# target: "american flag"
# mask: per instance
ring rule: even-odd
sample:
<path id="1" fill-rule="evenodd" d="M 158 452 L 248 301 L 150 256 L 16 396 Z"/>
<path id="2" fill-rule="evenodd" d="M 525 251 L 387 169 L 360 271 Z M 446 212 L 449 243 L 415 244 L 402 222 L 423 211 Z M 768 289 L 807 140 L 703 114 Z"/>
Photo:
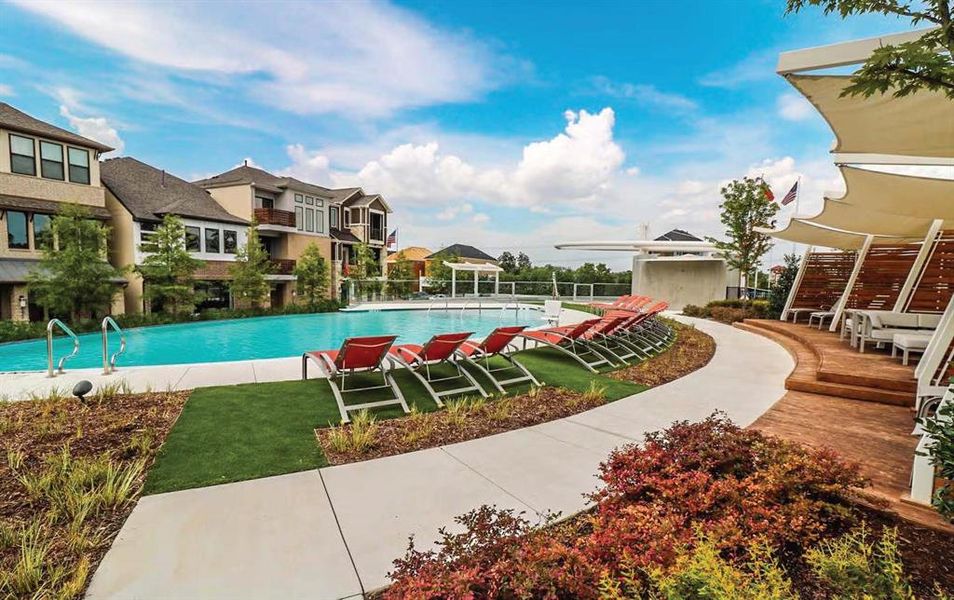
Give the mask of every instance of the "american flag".
<path id="1" fill-rule="evenodd" d="M 386 247 L 397 246 L 397 229 L 393 230 L 388 236 L 386 240 Z"/>
<path id="2" fill-rule="evenodd" d="M 798 181 L 796 181 L 788 192 L 781 201 L 781 205 L 786 205 L 790 203 L 796 199 L 798 192 Z"/>

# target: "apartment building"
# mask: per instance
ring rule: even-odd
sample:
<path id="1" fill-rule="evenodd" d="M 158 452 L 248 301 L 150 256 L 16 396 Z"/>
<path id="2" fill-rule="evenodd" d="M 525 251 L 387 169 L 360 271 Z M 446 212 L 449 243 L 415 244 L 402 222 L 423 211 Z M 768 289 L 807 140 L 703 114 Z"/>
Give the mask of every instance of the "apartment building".
<path id="1" fill-rule="evenodd" d="M 231 305 L 228 287 L 229 269 L 239 249 L 247 243 L 248 221 L 230 213 L 217 203 L 206 190 L 131 157 L 107 159 L 100 164 L 101 177 L 106 193 L 106 206 L 111 216 L 110 262 L 119 268 L 141 265 L 148 254 L 148 243 L 167 214 L 179 216 L 185 227 L 185 247 L 193 257 L 204 262 L 194 275 L 196 288 L 205 294 L 201 308 L 227 308 Z M 129 282 L 125 289 L 125 304 L 127 312 L 138 313 L 151 310 L 144 302 L 145 282 L 132 270 L 127 276 Z"/>
<path id="2" fill-rule="evenodd" d="M 107 221 L 111 215 L 106 207 L 105 191 L 100 181 L 99 156 L 113 148 L 35 118 L 5 103 L 0 103 L 0 320 L 41 320 L 45 316 L 41 308 L 31 302 L 26 285 L 28 274 L 38 267 L 44 245 L 51 242 L 51 217 L 59 212 L 65 203 L 86 205 L 92 218 Z M 112 309 L 113 314 L 123 313 L 124 298 L 117 284 L 117 293 Z"/>
<path id="3" fill-rule="evenodd" d="M 368 195 L 360 188 L 332 189 L 291 178 L 279 176 L 246 164 L 229 171 L 193 183 L 207 190 L 220 205 L 235 216 L 257 222 L 260 237 L 269 254 L 283 272 L 291 273 L 297 259 L 309 244 L 316 243 L 332 267 L 331 289 L 337 291 L 342 278 L 347 276 L 355 257 L 353 249 L 356 244 L 365 243 L 370 247 L 381 275 L 385 274 L 387 222 L 391 209 L 380 195 Z M 277 282 L 275 300 L 282 303 L 293 302 L 294 278 L 290 282 Z"/>

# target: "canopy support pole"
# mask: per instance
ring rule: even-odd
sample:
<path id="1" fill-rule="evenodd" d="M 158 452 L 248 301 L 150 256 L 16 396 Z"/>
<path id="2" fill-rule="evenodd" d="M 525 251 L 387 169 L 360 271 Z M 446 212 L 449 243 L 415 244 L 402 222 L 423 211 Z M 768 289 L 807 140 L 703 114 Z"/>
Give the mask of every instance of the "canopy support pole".
<path id="1" fill-rule="evenodd" d="M 792 284 L 783 310 L 778 320 L 787 321 L 788 315 L 806 272 L 809 258 L 813 250 L 813 246 L 808 246 L 805 251 L 795 279 Z"/>
<path id="2" fill-rule="evenodd" d="M 841 323 L 841 319 L 848 301 L 850 293 L 854 286 L 868 252 L 872 243 L 874 235 L 867 235 L 861 249 L 859 250 L 854 267 L 846 285 L 844 292 L 836 305 L 832 322 L 829 328 L 829 332 L 836 332 Z"/>
<path id="3" fill-rule="evenodd" d="M 499 272 L 495 272 L 495 276 L 494 295 L 497 296 L 499 295 Z"/>
<path id="4" fill-rule="evenodd" d="M 479 296 L 478 280 L 478 273 L 476 270 L 473 272 L 474 276 L 473 286 L 474 296 L 477 297 Z"/>
<path id="5" fill-rule="evenodd" d="M 456 297 L 456 270 L 452 269 L 452 278 L 451 297 L 452 299 Z"/>
<path id="6" fill-rule="evenodd" d="M 915 286 L 918 281 L 925 262 L 930 255 L 937 240 L 938 235 L 943 224 L 943 220 L 939 219 L 935 219 L 931 225 L 908 275 L 900 291 L 893 310 L 897 312 L 903 312 L 915 290 Z"/>

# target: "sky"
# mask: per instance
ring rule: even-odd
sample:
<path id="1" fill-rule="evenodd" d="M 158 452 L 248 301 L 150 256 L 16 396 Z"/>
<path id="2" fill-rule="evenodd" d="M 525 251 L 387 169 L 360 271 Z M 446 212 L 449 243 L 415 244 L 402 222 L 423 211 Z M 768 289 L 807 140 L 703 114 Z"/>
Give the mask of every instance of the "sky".
<path id="1" fill-rule="evenodd" d="M 699 236 L 723 236 L 719 218 L 720 186 L 742 176 L 764 176 L 779 198 L 801 177 L 799 214 L 817 213 L 823 193 L 844 188 L 828 154 L 834 138 L 821 116 L 774 71 L 779 52 L 911 29 L 907 22 L 883 16 L 841 18 L 812 9 L 785 16 L 783 0 L 591 2 L 416 1 L 400 2 L 57 2 L 0 0 L 0 99 L 32 115 L 117 148 L 110 156 L 131 156 L 190 180 L 222 172 L 244 162 L 331 188 L 356 185 L 387 198 L 400 247 L 419 245 L 435 250 L 453 243 L 472 244 L 491 254 L 526 252 L 534 261 L 573 267 L 587 260 L 628 268 L 628 255 L 553 249 L 561 241 L 635 239 L 644 224 L 653 237 L 679 227 Z M 779 262 L 792 245 L 780 242 L 766 258 L 765 267 Z M 789 205 L 779 215 L 783 224 L 796 207 Z"/>

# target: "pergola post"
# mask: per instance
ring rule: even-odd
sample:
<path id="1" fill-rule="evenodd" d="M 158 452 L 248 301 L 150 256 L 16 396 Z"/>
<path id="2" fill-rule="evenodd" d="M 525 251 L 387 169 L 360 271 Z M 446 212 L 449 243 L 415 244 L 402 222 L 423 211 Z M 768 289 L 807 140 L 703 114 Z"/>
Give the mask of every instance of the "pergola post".
<path id="1" fill-rule="evenodd" d="M 474 269 L 473 273 L 474 279 L 473 284 L 474 282 L 473 288 L 474 296 L 477 297 L 479 296 L 479 291 L 478 284 L 479 280 L 478 271 Z"/>
<path id="2" fill-rule="evenodd" d="M 927 259 L 930 255 L 936 242 L 939 233 L 943 224 L 943 220 L 939 219 L 935 219 L 931 225 L 908 275 L 900 291 L 893 310 L 897 312 L 903 311 L 914 291 L 924 265 Z"/>
<path id="3" fill-rule="evenodd" d="M 799 288 L 806 272 L 809 258 L 813 250 L 813 246 L 808 246 L 805 251 L 795 279 L 790 290 L 783 310 L 778 320 L 787 321 L 788 314 L 791 309 Z"/>
<path id="4" fill-rule="evenodd" d="M 452 269 L 452 279 L 451 298 L 455 298 L 456 296 L 456 269 Z"/>
<path id="5" fill-rule="evenodd" d="M 499 272 L 495 272 L 495 279 L 494 294 L 495 296 L 499 296 Z"/>
<path id="6" fill-rule="evenodd" d="M 856 261 L 841 298 L 836 303 L 832 322 L 829 328 L 829 332 L 835 332 L 839 327 L 850 293 L 853 288 L 864 261 L 872 243 L 874 235 L 867 235 L 857 256 Z"/>

